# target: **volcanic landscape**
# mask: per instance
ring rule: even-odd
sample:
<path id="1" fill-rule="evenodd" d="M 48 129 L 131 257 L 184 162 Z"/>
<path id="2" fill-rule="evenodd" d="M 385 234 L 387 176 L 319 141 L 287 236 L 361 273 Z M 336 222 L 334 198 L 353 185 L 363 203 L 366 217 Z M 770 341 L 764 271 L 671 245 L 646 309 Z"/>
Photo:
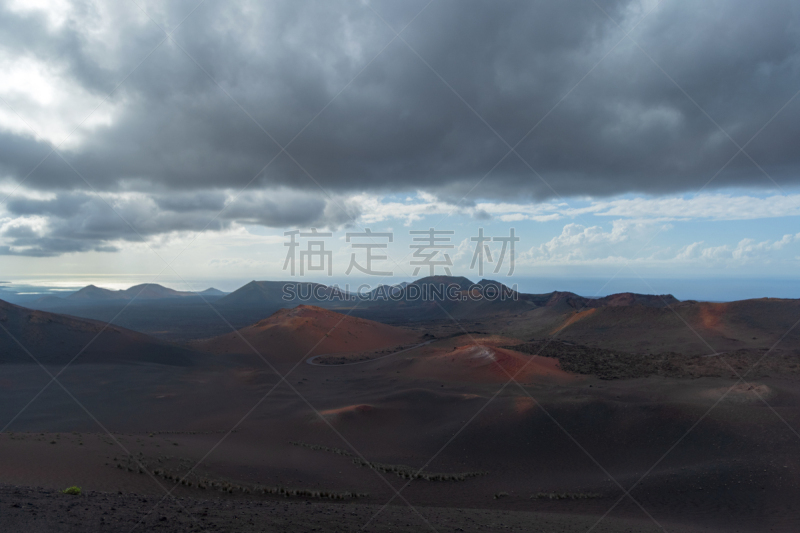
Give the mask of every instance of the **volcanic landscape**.
<path id="1" fill-rule="evenodd" d="M 183 293 L 152 284 L 115 292 L 91 286 L 71 295 L 0 304 L 0 531 L 477 531 L 596 532 L 695 531 L 797 531 L 800 520 L 800 437 L 791 428 L 800 424 L 800 300 L 760 299 L 722 303 L 679 301 L 669 295 L 617 294 L 592 300 L 572 293 L 518 294 L 504 301 L 486 296 L 500 284 L 454 277 L 432 277 L 389 289 L 395 297 L 385 301 L 331 298 L 337 289 L 316 285 L 313 300 L 283 300 L 282 282 L 252 282 L 232 293 Z M 417 302 L 404 297 L 410 286 L 425 287 L 438 283 L 456 286 L 459 297 Z M 81 487 L 80 496 L 61 492 L 69 486 Z"/>

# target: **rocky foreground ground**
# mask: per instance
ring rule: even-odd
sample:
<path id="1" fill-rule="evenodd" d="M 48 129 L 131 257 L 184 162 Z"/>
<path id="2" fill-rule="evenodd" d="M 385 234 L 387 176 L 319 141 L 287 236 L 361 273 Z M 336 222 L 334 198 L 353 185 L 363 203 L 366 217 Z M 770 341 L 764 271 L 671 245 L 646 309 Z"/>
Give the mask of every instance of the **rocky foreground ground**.
<path id="1" fill-rule="evenodd" d="M 161 498 L 143 495 L 85 491 L 80 495 L 68 495 L 53 489 L 0 485 L 0 531 L 37 533 L 54 531 L 83 533 L 148 531 L 167 532 L 340 532 L 350 531 L 387 532 L 437 531 L 442 532 L 546 532 L 550 533 L 587 532 L 597 521 L 596 517 L 471 509 L 419 507 L 414 511 L 406 505 L 389 506 L 376 515 L 382 508 L 376 505 L 323 503 L 294 500 L 253 501 L 222 499 Z M 652 522 L 623 521 L 607 517 L 593 531 L 599 533 L 626 532 L 633 533 L 663 531 Z M 692 531 L 682 526 L 674 531 Z"/>

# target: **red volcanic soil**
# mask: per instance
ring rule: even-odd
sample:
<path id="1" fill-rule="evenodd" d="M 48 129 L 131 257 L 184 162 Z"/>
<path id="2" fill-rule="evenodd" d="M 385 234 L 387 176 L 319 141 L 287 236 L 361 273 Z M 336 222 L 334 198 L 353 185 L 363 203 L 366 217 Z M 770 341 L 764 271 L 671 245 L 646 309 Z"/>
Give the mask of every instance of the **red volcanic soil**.
<path id="1" fill-rule="evenodd" d="M 537 380 L 551 380 L 563 383 L 574 381 L 577 377 L 558 368 L 558 359 L 526 354 L 492 345 L 491 339 L 487 344 L 480 340 L 466 344 L 437 349 L 432 354 L 418 360 L 413 367 L 413 373 L 418 376 L 457 381 L 481 383 L 506 382 L 513 376 L 517 381 L 526 382 Z"/>
<path id="2" fill-rule="evenodd" d="M 203 368 L 156 365 L 81 365 L 69 369 L 63 383 L 114 436 L 110 436 L 58 390 L 45 391 L 0 437 L 0 483 L 47 489 L 0 488 L 0 531 L 131 531 L 139 519 L 144 521 L 136 531 L 224 530 L 229 531 L 423 531 L 427 526 L 401 501 L 377 513 L 408 481 L 389 467 L 404 465 L 431 473 L 489 472 L 460 481 L 414 480 L 401 494 L 424 514 L 447 507 L 439 520 L 430 519 L 438 531 L 586 531 L 624 495 L 608 475 L 629 488 L 650 472 L 631 494 L 669 531 L 691 531 L 689 521 L 706 531 L 796 531 L 799 515 L 797 439 L 783 421 L 798 428 L 800 392 L 797 384 L 773 378 L 726 391 L 737 382 L 721 378 L 678 379 L 658 378 L 603 381 L 589 376 L 562 382 L 545 372 L 523 386 L 500 387 L 507 379 L 474 350 L 486 349 L 502 366 L 529 359 L 531 368 L 549 361 L 494 347 L 508 339 L 478 337 L 479 347 L 463 336 L 436 342 L 401 355 L 359 365 L 299 365 L 290 378 L 307 401 L 285 386 L 264 397 L 278 378 L 266 368 L 229 366 Z M 43 387 L 41 370 L 31 365 L 6 365 L 0 390 L 0 420 L 11 420 Z M 239 485 L 365 492 L 369 497 L 336 501 L 316 497 L 264 495 L 198 487 L 199 478 Z M 660 531 L 632 501 L 624 500 L 594 531 Z M 188 487 L 160 474 L 148 475 L 128 468 L 130 453 L 155 471 L 184 475 L 199 462 Z M 74 498 L 54 491 L 72 485 L 82 486 L 86 494 Z M 353 454 L 388 467 L 377 471 L 354 462 Z M 183 500 L 155 507 L 167 488 Z M 615 518 L 633 518 L 643 523 L 613 526 Z M 549 494 L 589 495 L 585 498 L 550 499 Z M 416 372 L 441 372 L 439 382 Z M 778 418 L 759 395 L 781 410 Z"/>
<path id="3" fill-rule="evenodd" d="M 352 405 L 343 407 L 324 410 L 320 411 L 321 415 L 329 417 L 336 417 L 352 415 L 364 414 L 372 412 L 376 409 L 373 406 L 365 404 L 360 404 L 356 405 Z"/>
<path id="4" fill-rule="evenodd" d="M 720 328 L 722 317 L 728 306 L 726 303 L 705 303 L 700 304 L 699 313 L 699 319 L 704 329 L 714 330 Z"/>
<path id="5" fill-rule="evenodd" d="M 422 531 L 430 528 L 417 510 L 439 531 L 588 531 L 615 506 L 593 531 L 797 531 L 800 520 L 800 465 L 794 428 L 800 427 L 800 386 L 796 376 L 777 372 L 741 383 L 724 375 L 687 378 L 655 375 L 612 380 L 566 374 L 553 359 L 502 348 L 534 334 L 514 339 L 479 334 L 445 337 L 439 324 L 430 325 L 432 342 L 401 352 L 386 348 L 420 344 L 415 332 L 302 305 L 228 335 L 195 343 L 216 354 L 192 359 L 193 365 L 113 364 L 73 365 L 58 379 L 80 405 L 54 385 L 43 390 L 49 379 L 35 364 L 0 364 L 0 424 L 11 423 L 0 435 L 0 531 L 120 531 L 163 531 Z M 696 338 L 682 319 L 723 347 L 775 342 L 797 319 L 800 301 L 750 301 L 720 306 L 683 302 L 674 310 L 647 306 L 598 308 L 565 327 L 547 353 L 597 357 L 602 364 L 629 360 L 589 345 L 597 341 L 632 349 L 693 349 Z M 94 322 L 1 306 L 0 323 L 28 344 L 58 347 L 58 342 L 96 333 Z M 387 350 L 387 356 L 357 364 L 297 364 L 285 382 L 260 360 L 219 355 L 248 353 L 239 333 L 281 369 L 315 354 Z M 537 329 L 535 350 L 545 343 L 537 331 L 549 332 L 568 319 L 564 307 L 492 318 L 496 323 Z M 146 356 L 158 345 L 115 327 L 107 339 L 129 339 L 107 347 L 135 347 Z M 404 478 L 409 467 L 431 474 L 478 474 L 458 480 Z M 787 344 L 785 367 L 796 367 L 798 338 L 792 331 L 781 341 Z M 319 492 L 368 494 L 356 499 L 330 500 Z M 257 492 L 258 487 L 303 489 L 302 493 Z M 81 497 L 55 491 L 73 485 L 84 487 Z M 728 361 L 740 368 L 732 353 L 697 361 Z M 0 362 L 9 347 L 0 331 Z M 168 489 L 179 498 L 157 505 Z M 502 386 L 514 373 L 523 386 Z M 563 337 L 587 342 L 582 348 L 559 340 Z M 476 322 L 476 330 L 502 331 Z M 641 509 L 658 520 L 660 528 Z"/>
<path id="6" fill-rule="evenodd" d="M 363 352 L 417 342 L 419 333 L 307 305 L 301 305 L 291 309 L 282 309 L 266 319 L 234 332 L 195 343 L 196 348 L 219 354 L 253 354 L 254 350 L 266 357 L 286 358 L 296 363 L 300 358 L 323 354 L 338 353 Z"/>
<path id="7" fill-rule="evenodd" d="M 592 308 L 581 311 L 575 313 L 569 316 L 564 323 L 559 326 L 553 331 L 552 330 L 551 335 L 555 335 L 556 334 L 563 329 L 569 326 L 582 319 L 592 315 L 597 309 L 596 308 Z"/>

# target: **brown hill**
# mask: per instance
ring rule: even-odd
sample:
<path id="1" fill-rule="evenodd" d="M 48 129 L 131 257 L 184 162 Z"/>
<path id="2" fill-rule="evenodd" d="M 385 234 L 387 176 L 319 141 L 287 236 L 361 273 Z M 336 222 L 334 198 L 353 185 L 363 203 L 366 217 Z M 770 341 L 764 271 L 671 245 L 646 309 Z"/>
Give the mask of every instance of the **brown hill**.
<path id="1" fill-rule="evenodd" d="M 524 331 L 537 338 L 553 335 L 561 340 L 636 353 L 653 353 L 673 351 L 689 355 L 696 355 L 735 350 L 769 348 L 786 334 L 777 349 L 795 348 L 800 340 L 800 328 L 790 329 L 800 317 L 800 300 L 766 298 L 725 303 L 698 302 L 694 301 L 678 302 L 667 307 L 659 307 L 643 303 L 634 305 L 609 303 L 600 307 L 591 307 L 542 318 L 538 321 L 528 319 L 527 331 L 517 323 L 518 331 Z M 549 322 L 543 318 L 559 318 Z"/>
<path id="2" fill-rule="evenodd" d="M 144 362 L 183 366 L 191 364 L 197 355 L 190 350 L 160 341 L 149 336 L 112 325 L 107 326 L 102 322 L 23 308 L 0 300 L 0 364 L 35 364 L 33 357 L 43 364 L 54 365 L 66 364 L 78 355 L 74 363 L 119 363 Z"/>
<path id="3" fill-rule="evenodd" d="M 588 303 L 588 307 L 623 306 L 640 306 L 661 308 L 678 304 L 680 301 L 670 294 L 662 295 L 658 295 L 640 294 L 627 292 L 614 294 L 601 298 L 592 299 Z"/>
<path id="4" fill-rule="evenodd" d="M 679 300 L 670 294 L 662 295 L 655 295 L 632 293 L 628 292 L 612 294 L 604 297 L 594 298 L 583 297 L 571 292 L 555 291 L 547 294 L 520 294 L 520 298 L 540 306 L 553 306 L 565 304 L 575 309 L 579 309 L 612 306 L 640 306 L 661 308 L 678 304 Z"/>
<path id="5" fill-rule="evenodd" d="M 449 349 L 433 351 L 431 355 L 418 359 L 413 366 L 412 373 L 420 377 L 466 382 L 489 383 L 502 383 L 508 381 L 513 376 L 518 382 L 543 381 L 564 383 L 573 381 L 576 377 L 559 368 L 557 359 L 520 353 L 511 349 L 494 346 L 477 341 L 460 344 Z"/>
<path id="6" fill-rule="evenodd" d="M 418 342 L 418 333 L 404 329 L 308 305 L 301 305 L 291 309 L 282 309 L 263 320 L 234 332 L 194 343 L 199 349 L 218 354 L 254 354 L 254 349 L 272 362 L 289 362 L 293 364 L 305 357 L 331 353 L 346 353 L 370 351 Z"/>

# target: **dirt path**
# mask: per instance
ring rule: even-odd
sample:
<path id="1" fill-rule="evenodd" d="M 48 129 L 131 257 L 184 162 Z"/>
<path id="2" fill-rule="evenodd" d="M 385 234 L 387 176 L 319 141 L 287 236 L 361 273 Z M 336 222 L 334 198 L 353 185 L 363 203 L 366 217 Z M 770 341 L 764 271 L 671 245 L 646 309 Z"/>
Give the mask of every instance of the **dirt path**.
<path id="1" fill-rule="evenodd" d="M 372 362 L 416 349 L 429 344 L 440 339 L 434 339 L 382 356 L 346 363 L 323 364 L 314 362 L 319 358 L 324 357 L 334 356 L 338 354 L 323 354 L 311 357 L 306 360 L 306 363 L 313 366 L 336 367 L 343 366 L 347 366 Z"/>

